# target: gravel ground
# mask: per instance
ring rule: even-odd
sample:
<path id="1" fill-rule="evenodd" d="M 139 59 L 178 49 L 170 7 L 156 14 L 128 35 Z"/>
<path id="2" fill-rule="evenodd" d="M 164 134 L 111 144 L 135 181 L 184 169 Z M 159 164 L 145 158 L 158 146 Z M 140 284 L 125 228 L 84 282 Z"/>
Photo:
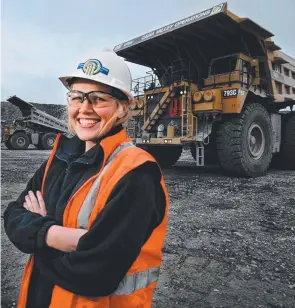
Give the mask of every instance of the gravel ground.
<path id="1" fill-rule="evenodd" d="M 241 308 L 248 307 L 295 308 L 295 171 L 270 170 L 266 177 L 251 179 L 235 178 L 224 175 L 218 167 L 197 168 L 189 154 L 185 151 L 177 165 L 164 173 L 170 196 L 169 226 L 164 251 L 164 259 L 159 283 L 155 294 L 153 308 L 189 307 L 204 308 Z M 50 152 L 31 149 L 26 151 L 9 151 L 3 148 L 2 155 L 2 214 L 8 203 L 17 197 L 40 164 L 47 158 Z M 2 308 L 15 306 L 23 267 L 28 257 L 19 252 L 9 241 L 4 233 L 2 224 Z"/>

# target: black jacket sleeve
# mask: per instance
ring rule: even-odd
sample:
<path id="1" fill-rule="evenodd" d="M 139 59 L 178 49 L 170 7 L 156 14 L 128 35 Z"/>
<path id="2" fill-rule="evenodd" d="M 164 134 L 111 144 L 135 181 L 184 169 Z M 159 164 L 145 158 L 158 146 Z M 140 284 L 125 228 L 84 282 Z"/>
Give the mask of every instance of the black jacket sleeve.
<path id="1" fill-rule="evenodd" d="M 44 255 L 35 255 L 36 265 L 42 273 L 55 284 L 74 293 L 85 296 L 105 296 L 113 293 L 139 254 L 142 247 L 155 228 L 163 219 L 166 205 L 164 193 L 160 184 L 160 172 L 157 165 L 153 163 L 145 163 L 144 165 L 130 172 L 121 179 L 113 190 L 104 209 L 97 217 L 89 231 L 80 240 L 76 251 L 51 260 Z"/>
<path id="2" fill-rule="evenodd" d="M 4 213 L 4 226 L 6 234 L 13 244 L 22 252 L 30 254 L 36 252 L 36 249 L 41 248 L 45 246 L 45 236 L 49 227 L 56 223 L 53 217 L 47 216 L 43 217 L 39 214 L 30 212 L 23 207 L 24 198 L 31 189 L 34 193 L 38 190 L 41 191 L 42 181 L 47 161 L 45 161 L 35 173 L 28 183 L 25 189 L 16 201 L 9 203 L 9 204 Z"/>

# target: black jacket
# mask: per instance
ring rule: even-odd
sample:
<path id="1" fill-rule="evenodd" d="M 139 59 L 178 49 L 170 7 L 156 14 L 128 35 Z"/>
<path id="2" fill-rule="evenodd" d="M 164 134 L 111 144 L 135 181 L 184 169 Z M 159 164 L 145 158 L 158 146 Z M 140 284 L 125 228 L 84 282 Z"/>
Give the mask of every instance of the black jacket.
<path id="1" fill-rule="evenodd" d="M 57 152 L 47 175 L 44 190 L 44 196 L 47 212 L 46 217 L 27 211 L 23 206 L 24 198 L 30 189 L 34 192 L 40 190 L 46 162 L 42 164 L 19 197 L 16 201 L 9 204 L 4 214 L 4 225 L 6 233 L 15 246 L 24 253 L 35 254 L 35 263 L 29 289 L 27 307 L 49 307 L 53 286 L 57 285 L 74 293 L 85 296 L 104 296 L 112 294 L 139 254 L 141 248 L 153 231 L 162 221 L 165 211 L 165 197 L 160 184 L 161 173 L 156 163 L 148 162 L 130 172 L 119 181 L 112 192 L 103 211 L 97 217 L 92 227 L 80 240 L 76 252 L 64 253 L 48 247 L 45 242 L 46 233 L 50 226 L 55 224 L 62 225 L 63 212 L 69 199 L 85 181 L 100 170 L 104 153 L 99 143 L 85 153 L 85 144 L 76 137 L 69 139 L 62 135 Z M 110 134 L 116 134 L 123 127 L 114 129 Z"/>

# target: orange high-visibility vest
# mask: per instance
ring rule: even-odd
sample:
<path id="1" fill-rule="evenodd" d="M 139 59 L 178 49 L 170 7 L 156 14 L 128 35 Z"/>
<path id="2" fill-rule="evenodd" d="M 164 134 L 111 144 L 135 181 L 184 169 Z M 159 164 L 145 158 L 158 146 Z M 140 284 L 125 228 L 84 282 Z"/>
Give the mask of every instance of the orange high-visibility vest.
<path id="1" fill-rule="evenodd" d="M 50 307 L 51 308 L 150 308 L 152 304 L 153 291 L 156 286 L 162 261 L 162 249 L 166 232 L 169 200 L 168 202 L 168 193 L 162 176 L 161 183 L 166 199 L 166 208 L 164 217 L 161 223 L 156 227 L 147 241 L 142 247 L 139 255 L 113 294 L 97 298 L 81 296 L 68 291 L 56 285 L 53 290 Z M 69 201 L 65 209 L 63 216 L 63 226 L 74 228 L 90 228 L 98 214 L 102 211 L 113 189 L 122 177 L 135 168 L 148 161 L 155 161 L 155 159 L 148 153 L 132 145 L 124 129 L 115 135 L 105 138 L 100 143 L 104 152 L 104 160 L 103 165 L 100 171 L 84 183 Z M 27 263 L 25 268 L 19 296 L 18 308 L 26 308 L 27 297 L 34 260 L 33 255 Z M 56 139 L 55 144 L 45 170 L 42 186 L 42 195 L 44 190 L 44 185 L 48 171 L 55 154 L 61 134 L 59 134 Z"/>

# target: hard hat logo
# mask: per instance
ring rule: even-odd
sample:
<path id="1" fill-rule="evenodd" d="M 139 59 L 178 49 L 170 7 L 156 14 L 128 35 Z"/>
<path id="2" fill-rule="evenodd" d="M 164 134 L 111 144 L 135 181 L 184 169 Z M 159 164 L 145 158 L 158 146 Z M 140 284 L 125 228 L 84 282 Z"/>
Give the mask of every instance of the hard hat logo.
<path id="1" fill-rule="evenodd" d="M 78 69 L 82 69 L 85 74 L 88 75 L 95 75 L 99 73 L 101 73 L 107 75 L 108 75 L 109 71 L 109 69 L 105 67 L 103 67 L 102 63 L 97 59 L 89 59 L 84 63 L 80 63 L 77 68 Z"/>

